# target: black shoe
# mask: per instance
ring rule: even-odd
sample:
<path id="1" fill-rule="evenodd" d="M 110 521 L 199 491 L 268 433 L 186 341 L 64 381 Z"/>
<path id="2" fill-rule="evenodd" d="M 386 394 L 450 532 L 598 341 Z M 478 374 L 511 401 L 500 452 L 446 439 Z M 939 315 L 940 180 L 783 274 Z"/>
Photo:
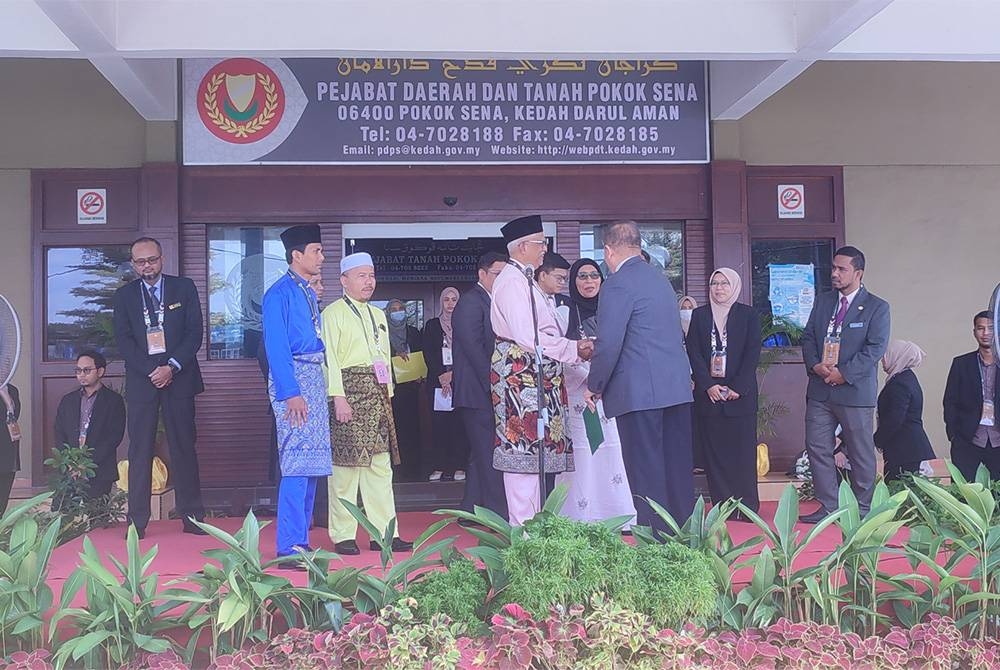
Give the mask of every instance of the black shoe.
<path id="1" fill-rule="evenodd" d="M 819 509 L 809 514 L 800 516 L 798 521 L 808 524 L 816 524 L 824 520 L 829 515 L 824 508 L 820 507 Z"/>
<path id="2" fill-rule="evenodd" d="M 392 540 L 391 548 L 392 552 L 410 552 L 413 548 L 413 544 L 397 537 Z M 371 540 L 370 545 L 370 551 L 381 551 L 381 548 L 377 542 Z"/>
<path id="3" fill-rule="evenodd" d="M 145 528 L 141 528 L 136 526 L 134 526 L 136 533 L 138 539 L 140 540 L 144 539 L 145 535 Z M 126 530 L 125 538 L 128 539 L 128 527 Z"/>
<path id="4" fill-rule="evenodd" d="M 191 521 L 185 520 L 183 523 L 183 532 L 186 533 L 201 536 L 207 536 L 209 533 Z"/>
<path id="5" fill-rule="evenodd" d="M 359 555 L 361 552 L 355 540 L 347 540 L 335 543 L 334 548 L 335 553 L 342 555 Z"/>
<path id="6" fill-rule="evenodd" d="M 294 556 L 287 556 L 287 560 L 284 560 L 277 564 L 278 569 L 298 571 L 306 571 L 307 567 L 301 560 L 297 560 Z M 279 556 L 279 558 L 284 558 L 283 556 Z"/>

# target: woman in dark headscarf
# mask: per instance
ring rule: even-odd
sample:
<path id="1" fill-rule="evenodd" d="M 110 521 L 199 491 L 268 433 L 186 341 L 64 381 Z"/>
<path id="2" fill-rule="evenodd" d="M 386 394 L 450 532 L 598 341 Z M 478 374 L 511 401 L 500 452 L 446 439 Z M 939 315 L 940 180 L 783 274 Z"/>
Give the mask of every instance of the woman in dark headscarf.
<path id="1" fill-rule="evenodd" d="M 580 259 L 571 266 L 569 278 L 569 289 L 571 298 L 570 307 L 569 323 L 566 336 L 571 339 L 596 336 L 595 322 L 599 298 L 599 291 L 604 277 L 599 265 L 591 259 Z"/>
<path id="2" fill-rule="evenodd" d="M 564 365 L 564 381 L 568 395 L 567 427 L 572 440 L 575 471 L 557 474 L 556 482 L 568 484 L 568 496 L 562 512 L 571 518 L 583 521 L 600 521 L 617 516 L 636 515 L 622 458 L 621 445 L 615 421 L 604 416 L 602 403 L 598 402 L 598 414 L 605 440 L 592 451 L 583 417 L 586 406 L 583 396 L 590 368 L 589 362 Z M 596 336 L 596 314 L 603 275 L 598 264 L 591 259 L 581 259 L 572 265 L 569 278 L 569 290 L 571 296 L 569 322 L 566 336 L 571 339 Z"/>
<path id="3" fill-rule="evenodd" d="M 396 467 L 398 473 L 396 479 L 400 481 L 418 481 L 421 476 L 421 438 L 419 407 L 419 392 L 423 380 L 416 380 L 395 385 L 392 400 L 393 415 L 396 428 L 401 463 Z M 409 355 L 421 351 L 421 333 L 416 327 L 409 325 L 405 303 L 397 298 L 391 298 L 384 309 L 388 325 L 391 355 L 408 359 Z"/>

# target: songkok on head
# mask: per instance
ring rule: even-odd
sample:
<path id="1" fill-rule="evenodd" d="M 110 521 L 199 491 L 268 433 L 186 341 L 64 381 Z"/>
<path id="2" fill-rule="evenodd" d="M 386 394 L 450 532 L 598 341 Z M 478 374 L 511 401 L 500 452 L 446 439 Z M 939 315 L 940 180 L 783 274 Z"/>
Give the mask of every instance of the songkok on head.
<path id="1" fill-rule="evenodd" d="M 506 243 L 510 243 L 525 237 L 535 234 L 543 232 L 542 218 L 538 215 L 530 215 L 515 219 L 506 224 L 501 228 L 501 232 Z"/>
<path id="2" fill-rule="evenodd" d="M 341 275 L 352 269 L 359 267 L 368 266 L 374 267 L 373 259 L 369 253 L 365 252 L 358 252 L 347 256 L 342 259 L 340 265 Z"/>
<path id="3" fill-rule="evenodd" d="M 280 237 L 286 251 L 290 250 L 297 247 L 302 247 L 311 243 L 321 243 L 321 235 L 320 226 L 316 224 L 308 224 L 304 225 L 299 225 L 288 228 L 281 233 Z"/>

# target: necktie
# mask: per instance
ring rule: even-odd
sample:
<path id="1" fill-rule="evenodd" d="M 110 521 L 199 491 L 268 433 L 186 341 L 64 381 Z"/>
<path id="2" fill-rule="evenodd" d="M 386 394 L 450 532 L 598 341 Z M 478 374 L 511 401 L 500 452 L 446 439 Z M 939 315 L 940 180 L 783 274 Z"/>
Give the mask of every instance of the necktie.
<path id="1" fill-rule="evenodd" d="M 846 296 L 842 296 L 840 302 L 840 307 L 836 315 L 835 320 L 835 325 L 840 326 L 843 322 L 846 316 L 848 308 L 848 301 Z"/>
<path id="2" fill-rule="evenodd" d="M 153 303 L 154 309 L 158 309 L 160 305 L 158 294 L 158 290 L 157 286 L 153 285 L 149 289 L 150 296 Z"/>

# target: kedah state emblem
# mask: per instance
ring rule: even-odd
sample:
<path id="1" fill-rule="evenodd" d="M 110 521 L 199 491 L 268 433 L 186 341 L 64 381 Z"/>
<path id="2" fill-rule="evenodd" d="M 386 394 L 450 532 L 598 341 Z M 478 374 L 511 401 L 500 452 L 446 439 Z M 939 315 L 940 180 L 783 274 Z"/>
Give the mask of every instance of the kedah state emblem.
<path id="1" fill-rule="evenodd" d="M 269 135 L 277 127 L 284 112 L 285 104 L 285 92 L 278 77 L 271 68 L 256 60 L 245 58 L 235 58 L 219 62 L 207 72 L 199 84 L 196 98 L 200 117 L 208 130 L 222 140 L 237 144 L 249 144 L 260 140 Z"/>

